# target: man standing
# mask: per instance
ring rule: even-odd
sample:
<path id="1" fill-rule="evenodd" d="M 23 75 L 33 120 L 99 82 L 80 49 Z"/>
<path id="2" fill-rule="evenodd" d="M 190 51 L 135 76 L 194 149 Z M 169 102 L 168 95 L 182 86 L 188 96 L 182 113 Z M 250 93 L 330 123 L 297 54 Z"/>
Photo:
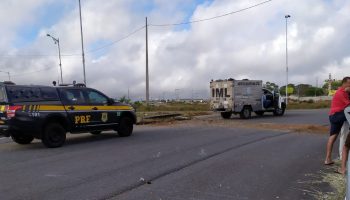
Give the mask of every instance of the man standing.
<path id="1" fill-rule="evenodd" d="M 324 164 L 326 165 L 330 165 L 334 164 L 331 157 L 333 146 L 346 119 L 344 112 L 344 109 L 350 105 L 350 100 L 349 100 L 347 91 L 349 90 L 350 84 L 350 77 L 345 77 L 342 81 L 342 85 L 336 92 L 332 100 L 331 107 L 329 115 L 330 125 L 330 136 L 327 143 L 327 149 L 326 158 Z"/>

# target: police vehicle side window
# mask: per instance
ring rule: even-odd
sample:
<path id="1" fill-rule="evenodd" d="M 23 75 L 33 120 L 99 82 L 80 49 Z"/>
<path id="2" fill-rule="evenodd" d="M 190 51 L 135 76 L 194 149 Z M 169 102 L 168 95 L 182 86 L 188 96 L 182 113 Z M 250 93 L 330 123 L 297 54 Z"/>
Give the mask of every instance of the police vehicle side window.
<path id="1" fill-rule="evenodd" d="M 86 91 L 88 99 L 88 103 L 93 104 L 107 104 L 108 102 L 108 98 L 100 93 L 93 90 L 88 90 Z"/>
<path id="2" fill-rule="evenodd" d="M 39 88 L 31 87 L 8 87 L 8 91 L 7 94 L 10 102 L 14 102 L 29 101 L 37 101 L 41 100 L 41 96 Z"/>
<path id="3" fill-rule="evenodd" d="M 57 90 L 54 88 L 40 88 L 42 98 L 46 100 L 54 100 L 58 99 L 58 97 Z"/>
<path id="4" fill-rule="evenodd" d="M 83 93 L 81 90 L 71 89 L 64 89 L 66 90 L 61 90 L 61 95 L 62 101 L 66 104 L 84 104 L 86 103 L 84 98 Z"/>

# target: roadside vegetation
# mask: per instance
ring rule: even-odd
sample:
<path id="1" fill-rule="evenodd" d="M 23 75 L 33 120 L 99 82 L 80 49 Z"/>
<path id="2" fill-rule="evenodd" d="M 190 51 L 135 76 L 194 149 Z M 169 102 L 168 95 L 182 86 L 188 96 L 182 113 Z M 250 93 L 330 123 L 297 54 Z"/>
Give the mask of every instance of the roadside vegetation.
<path id="1" fill-rule="evenodd" d="M 137 112 L 165 112 L 174 111 L 172 112 L 181 111 L 197 111 L 195 112 L 201 111 L 206 112 L 211 111 L 209 103 L 188 103 L 174 102 L 172 103 L 167 103 L 155 104 L 147 106 L 144 104 L 134 104 L 135 107 Z M 289 101 L 287 108 L 288 110 L 295 109 L 321 109 L 330 108 L 331 101 L 316 101 L 310 100 L 308 101 Z"/>
<path id="2" fill-rule="evenodd" d="M 165 101 L 157 102 L 152 102 L 148 105 L 142 102 L 133 102 L 129 99 L 123 97 L 117 100 L 120 102 L 131 104 L 135 108 L 137 112 L 145 113 L 152 112 L 161 112 L 165 113 L 174 112 L 209 112 L 211 111 L 209 102 L 180 102 L 176 101 L 164 102 Z M 321 109 L 330 108 L 331 101 L 316 101 L 312 100 L 305 101 L 289 100 L 287 108 L 288 110 L 297 109 Z"/>
<path id="3" fill-rule="evenodd" d="M 288 104 L 287 108 L 288 110 L 295 109 L 321 109 L 330 108 L 331 102 L 332 101 L 316 101 L 310 100 L 308 101 L 289 101 Z"/>
<path id="4" fill-rule="evenodd" d="M 149 112 L 168 111 L 210 111 L 210 108 L 209 103 L 194 103 L 172 102 L 164 103 L 166 102 L 155 103 L 148 105 L 148 106 L 144 104 L 138 103 L 137 102 L 134 104 L 137 111 L 140 112 Z"/>
<path id="5" fill-rule="evenodd" d="M 306 175 L 310 177 L 310 180 L 302 183 L 300 184 L 304 184 L 303 191 L 309 194 L 316 199 L 325 200 L 343 200 L 345 199 L 346 189 L 346 178 L 339 174 L 334 173 L 335 170 L 340 167 L 340 162 L 336 162 L 336 164 L 324 170 L 319 171 L 318 173 L 314 174 Z M 332 189 L 326 191 L 323 189 L 328 186 Z"/>

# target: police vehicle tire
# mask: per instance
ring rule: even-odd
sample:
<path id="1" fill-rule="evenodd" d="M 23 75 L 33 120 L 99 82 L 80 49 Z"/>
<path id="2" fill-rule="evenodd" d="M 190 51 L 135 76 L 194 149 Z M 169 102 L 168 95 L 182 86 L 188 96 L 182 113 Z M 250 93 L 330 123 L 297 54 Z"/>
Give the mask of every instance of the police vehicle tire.
<path id="1" fill-rule="evenodd" d="M 26 144 L 30 144 L 34 139 L 34 137 L 30 135 L 28 135 L 17 133 L 12 133 L 11 136 L 12 140 L 17 143 L 20 144 L 24 145 Z"/>
<path id="2" fill-rule="evenodd" d="M 90 133 L 93 135 L 99 135 L 103 132 L 101 131 L 91 131 Z"/>
<path id="3" fill-rule="evenodd" d="M 264 115 L 264 111 L 257 111 L 254 113 L 258 116 L 263 116 Z"/>
<path id="4" fill-rule="evenodd" d="M 240 118 L 245 119 L 250 119 L 251 117 L 251 112 L 252 112 L 250 107 L 246 106 L 242 109 L 242 110 L 240 114 Z"/>
<path id="5" fill-rule="evenodd" d="M 46 125 L 42 138 L 42 142 L 46 147 L 51 148 L 55 148 L 60 147 L 65 143 L 66 137 L 66 130 L 60 124 L 56 123 L 50 123 Z"/>
<path id="6" fill-rule="evenodd" d="M 121 137 L 127 137 L 131 135 L 133 131 L 133 120 L 129 117 L 123 117 L 120 122 L 119 127 L 117 129 L 118 135 Z"/>
<path id="7" fill-rule="evenodd" d="M 232 112 L 221 112 L 221 117 L 225 119 L 230 119 L 232 115 Z"/>

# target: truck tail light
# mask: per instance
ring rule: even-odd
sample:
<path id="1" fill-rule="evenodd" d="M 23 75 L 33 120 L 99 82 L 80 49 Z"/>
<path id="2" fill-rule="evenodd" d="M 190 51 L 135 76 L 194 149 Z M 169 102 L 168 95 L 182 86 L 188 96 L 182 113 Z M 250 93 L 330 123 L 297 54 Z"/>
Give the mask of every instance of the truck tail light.
<path id="1" fill-rule="evenodd" d="M 17 110 L 22 109 L 22 106 L 7 106 L 6 113 L 7 118 L 11 118 L 15 117 L 15 115 Z"/>

